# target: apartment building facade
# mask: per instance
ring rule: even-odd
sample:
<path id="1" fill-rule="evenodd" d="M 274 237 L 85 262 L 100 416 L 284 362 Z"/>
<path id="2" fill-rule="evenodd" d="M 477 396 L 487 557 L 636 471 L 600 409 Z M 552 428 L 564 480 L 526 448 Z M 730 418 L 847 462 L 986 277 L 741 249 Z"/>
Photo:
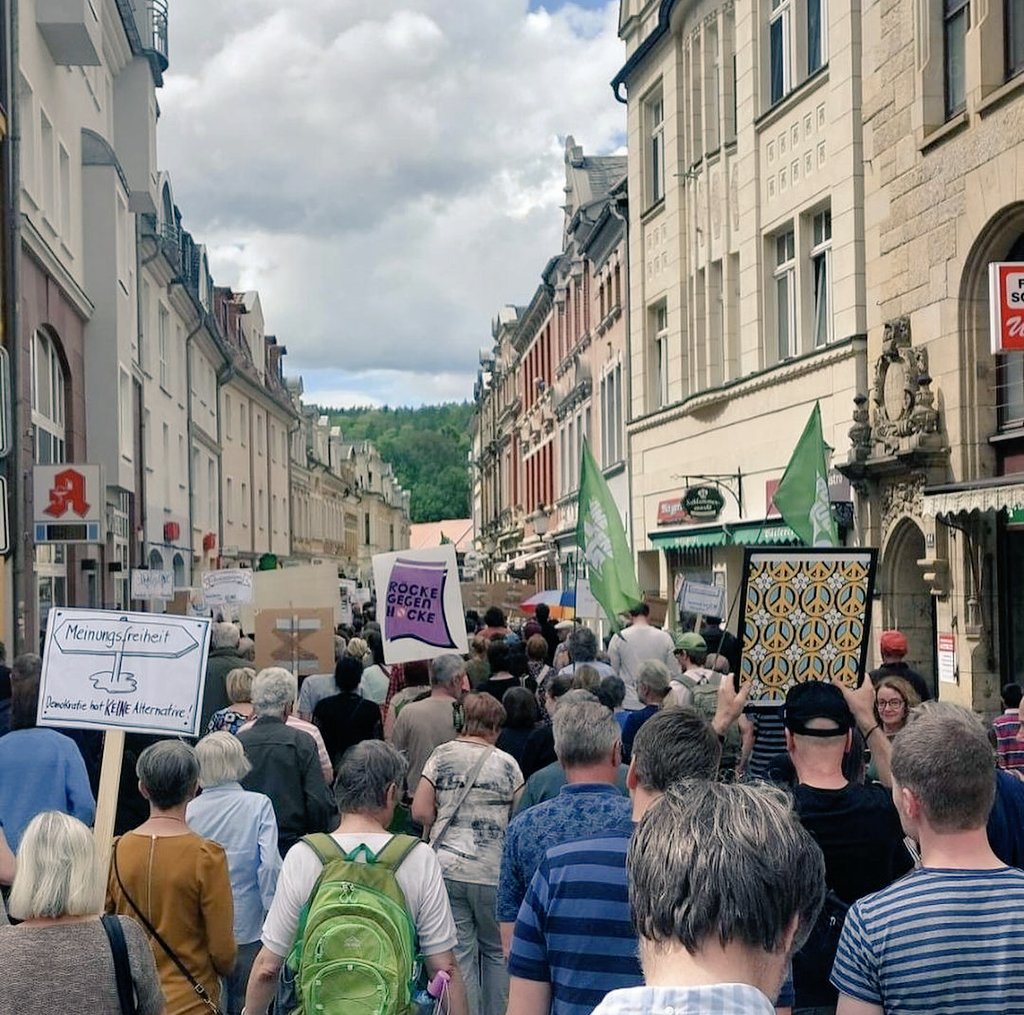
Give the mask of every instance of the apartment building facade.
<path id="1" fill-rule="evenodd" d="M 855 396 L 866 380 L 866 301 L 863 232 L 864 179 L 860 92 L 860 6 L 813 0 L 622 0 L 619 28 L 628 56 L 612 87 L 627 107 L 629 166 L 629 278 L 628 443 L 632 474 L 631 521 L 640 585 L 647 592 L 670 597 L 681 577 L 725 584 L 731 604 L 737 598 L 744 545 L 794 542 L 794 535 L 772 511 L 771 496 L 815 402 L 820 402 L 826 442 L 844 459 Z M 837 473 L 831 493 L 846 541 L 855 540 L 849 484 Z"/>
<path id="2" fill-rule="evenodd" d="M 952 0 L 931 4 L 900 2 L 863 4 L 866 269 L 868 286 L 868 383 L 860 388 L 846 472 L 858 487 L 865 540 L 880 547 L 880 621 L 908 631 L 912 657 L 944 697 L 986 713 L 999 711 L 999 687 L 1024 672 L 1024 352 L 995 353 L 991 342 L 989 264 L 1024 261 L 1024 8 L 1010 1 Z"/>

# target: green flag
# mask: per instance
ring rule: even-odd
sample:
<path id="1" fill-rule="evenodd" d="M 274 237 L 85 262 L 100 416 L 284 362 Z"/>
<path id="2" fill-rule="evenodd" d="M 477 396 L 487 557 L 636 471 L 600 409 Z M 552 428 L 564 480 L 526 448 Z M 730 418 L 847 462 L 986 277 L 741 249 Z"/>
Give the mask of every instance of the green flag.
<path id="1" fill-rule="evenodd" d="M 776 507 L 785 521 L 796 533 L 806 546 L 838 546 L 838 534 L 830 503 L 826 449 L 822 432 L 820 405 L 816 403 L 773 498 Z"/>
<path id="2" fill-rule="evenodd" d="M 617 615 L 639 602 L 643 598 L 635 574 L 632 556 L 619 512 L 606 482 L 591 453 L 585 439 L 582 445 L 582 457 L 578 504 L 577 545 L 588 565 L 590 585 L 594 597 L 603 608 L 614 625 L 618 627 Z"/>

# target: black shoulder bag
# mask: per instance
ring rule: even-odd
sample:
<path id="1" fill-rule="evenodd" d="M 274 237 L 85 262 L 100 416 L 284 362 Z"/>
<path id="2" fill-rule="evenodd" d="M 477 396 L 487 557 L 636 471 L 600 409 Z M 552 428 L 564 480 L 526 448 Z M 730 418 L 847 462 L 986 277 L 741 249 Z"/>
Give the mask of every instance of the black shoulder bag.
<path id="1" fill-rule="evenodd" d="M 113 958 L 121 1015 L 137 1015 L 138 1011 L 131 973 L 129 956 L 121 922 L 116 915 L 104 914 L 101 921 L 109 941 Z"/>
<path id="2" fill-rule="evenodd" d="M 127 891 L 121 878 L 118 867 L 117 848 L 119 844 L 115 843 L 113 851 L 113 868 L 118 885 L 126 901 L 147 932 L 156 942 L 190 984 L 197 995 L 214 1015 L 224 1015 L 213 1000 L 201 982 L 196 979 L 139 908 Z"/>

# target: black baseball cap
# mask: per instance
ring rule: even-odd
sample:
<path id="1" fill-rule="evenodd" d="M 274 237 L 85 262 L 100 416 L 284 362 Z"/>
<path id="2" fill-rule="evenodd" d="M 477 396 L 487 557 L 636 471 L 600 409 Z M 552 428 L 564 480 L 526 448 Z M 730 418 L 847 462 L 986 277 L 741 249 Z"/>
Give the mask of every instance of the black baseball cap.
<path id="1" fill-rule="evenodd" d="M 854 719 L 838 685 L 814 680 L 794 685 L 788 692 L 783 710 L 784 726 L 794 734 L 823 738 L 843 736 L 854 726 Z M 816 719 L 832 720 L 836 724 L 834 728 L 808 728 L 808 722 Z"/>

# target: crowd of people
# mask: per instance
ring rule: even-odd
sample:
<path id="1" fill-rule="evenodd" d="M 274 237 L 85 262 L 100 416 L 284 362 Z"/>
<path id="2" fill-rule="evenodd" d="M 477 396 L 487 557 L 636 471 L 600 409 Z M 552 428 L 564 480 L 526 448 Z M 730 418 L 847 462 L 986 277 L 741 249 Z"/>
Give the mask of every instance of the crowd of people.
<path id="1" fill-rule="evenodd" d="M 373 619 L 335 636 L 335 670 L 298 680 L 288 669 L 254 667 L 254 646 L 233 623 L 214 623 L 198 741 L 128 736 L 114 840 L 107 849 L 92 836 L 101 747 L 95 736 L 35 727 L 40 661 L 23 655 L 0 675 L 0 1015 L 58 1010 L 149 1015 L 289 1015 L 419 1015 L 688 1015 L 692 1013 L 1024 1013 L 1024 978 L 1015 961 L 1024 941 L 1024 763 L 1020 684 L 1002 688 L 1003 713 L 990 722 L 957 705 L 929 700 L 929 683 L 906 662 L 907 640 L 896 630 L 881 635 L 883 665 L 855 689 L 814 682 L 795 685 L 775 708 L 752 702 L 738 680 L 740 645 L 716 617 L 675 634 L 652 624 L 648 604 L 639 602 L 605 645 L 584 624 L 554 623 L 544 608 L 516 628 L 497 607 L 468 618 L 470 653 L 389 666 Z"/>

